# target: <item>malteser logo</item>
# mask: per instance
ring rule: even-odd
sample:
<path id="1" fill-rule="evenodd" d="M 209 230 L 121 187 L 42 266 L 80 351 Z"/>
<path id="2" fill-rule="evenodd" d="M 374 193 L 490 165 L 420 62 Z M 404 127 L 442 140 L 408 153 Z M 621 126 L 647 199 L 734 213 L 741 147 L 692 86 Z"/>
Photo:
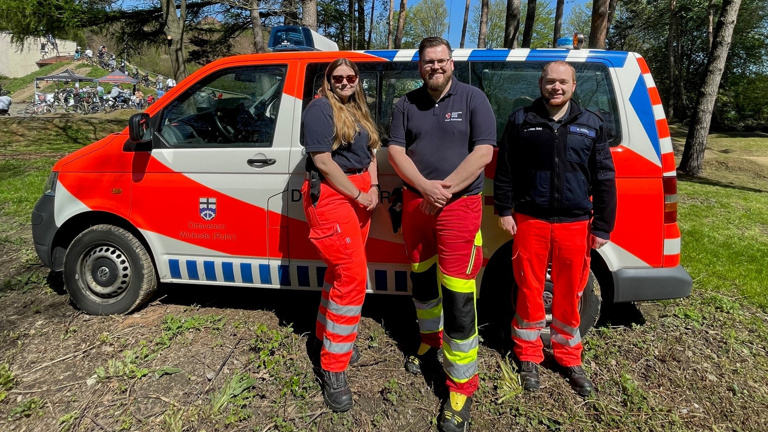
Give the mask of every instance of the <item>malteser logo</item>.
<path id="1" fill-rule="evenodd" d="M 446 117 L 445 121 L 447 122 L 462 121 L 464 121 L 463 120 L 462 116 L 463 112 L 452 112 L 450 113 L 446 113 L 445 117 Z"/>
<path id="2" fill-rule="evenodd" d="M 200 198 L 199 203 L 199 212 L 202 219 L 209 221 L 215 218 L 216 214 L 216 198 Z"/>

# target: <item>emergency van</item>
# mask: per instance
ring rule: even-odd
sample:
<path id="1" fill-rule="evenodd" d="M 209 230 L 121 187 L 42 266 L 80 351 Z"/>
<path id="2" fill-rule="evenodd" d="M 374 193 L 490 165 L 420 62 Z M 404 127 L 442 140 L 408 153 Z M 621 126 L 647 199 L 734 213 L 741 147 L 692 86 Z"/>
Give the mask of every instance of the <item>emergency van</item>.
<path id="1" fill-rule="evenodd" d="M 326 268 L 309 240 L 300 191 L 305 178 L 300 115 L 317 93 L 327 64 L 342 56 L 356 62 L 370 111 L 378 123 L 385 144 L 395 101 L 421 84 L 417 50 L 384 50 L 380 51 L 321 51 L 279 52 L 228 57 L 209 64 L 189 76 L 143 112 L 131 117 L 127 128 L 72 153 L 56 163 L 32 214 L 35 249 L 43 263 L 54 271 L 62 271 L 66 288 L 76 306 L 90 315 L 130 313 L 153 296 L 160 282 L 241 287 L 320 290 Z M 657 89 L 644 58 L 633 52 L 566 49 L 454 49 L 455 77 L 484 91 L 495 112 L 499 140 L 510 112 L 540 96 L 537 83 L 543 65 L 556 59 L 570 62 L 577 71 L 576 101 L 604 119 L 616 168 L 618 203 L 616 226 L 609 244 L 593 253 L 592 273 L 581 302 L 583 335 L 597 321 L 601 300 L 612 303 L 687 297 L 693 281 L 680 264 L 681 237 L 677 222 L 677 187 L 672 142 Z M 386 146 L 377 153 L 381 204 L 375 209 L 366 252 L 369 263 L 368 292 L 376 294 L 408 294 L 411 290 L 407 260 L 393 202 L 403 183 L 389 165 Z M 511 238 L 498 228 L 493 203 L 494 160 L 486 169 L 482 234 L 484 262 L 478 280 L 480 303 L 512 316 L 514 287 L 511 269 Z M 551 287 L 547 287 L 545 304 L 551 304 Z"/>

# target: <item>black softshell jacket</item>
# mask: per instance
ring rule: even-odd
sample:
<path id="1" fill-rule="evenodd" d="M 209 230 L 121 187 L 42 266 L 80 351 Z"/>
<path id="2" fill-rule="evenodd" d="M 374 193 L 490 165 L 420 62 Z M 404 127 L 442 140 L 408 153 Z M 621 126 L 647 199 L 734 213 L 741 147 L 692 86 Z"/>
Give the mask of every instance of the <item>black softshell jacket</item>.
<path id="1" fill-rule="evenodd" d="M 584 110 L 572 100 L 569 114 L 557 131 L 548 123 L 549 114 L 543 101 L 540 97 L 529 106 L 516 110 L 510 115 L 500 144 L 494 181 L 494 205 L 501 216 L 513 211 L 552 222 L 572 222 L 592 219 L 592 233 L 599 238 L 609 239 L 615 223 L 616 211 L 616 190 L 614 165 L 601 118 L 588 110 Z"/>

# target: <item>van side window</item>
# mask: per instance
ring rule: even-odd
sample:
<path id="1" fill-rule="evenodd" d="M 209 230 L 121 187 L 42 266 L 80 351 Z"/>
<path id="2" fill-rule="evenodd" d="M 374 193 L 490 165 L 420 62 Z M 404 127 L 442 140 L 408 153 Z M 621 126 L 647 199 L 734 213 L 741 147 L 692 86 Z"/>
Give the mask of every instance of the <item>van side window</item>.
<path id="1" fill-rule="evenodd" d="M 163 113 L 157 136 L 163 145 L 170 147 L 189 148 L 271 147 L 287 68 L 284 64 L 277 66 L 254 66 L 228 69 L 211 75 L 201 80 L 170 103 Z"/>
<path id="2" fill-rule="evenodd" d="M 491 104 L 497 119 L 497 136 L 501 138 L 509 114 L 520 107 L 527 106 L 540 95 L 538 80 L 545 62 L 487 62 L 480 61 L 471 63 L 470 83 L 484 91 Z M 603 64 L 583 62 L 579 63 L 570 63 L 575 67 L 577 86 L 573 98 L 583 108 L 589 109 L 602 117 L 610 146 L 618 146 L 621 142 L 621 133 L 616 96 L 610 77 L 608 68 Z"/>

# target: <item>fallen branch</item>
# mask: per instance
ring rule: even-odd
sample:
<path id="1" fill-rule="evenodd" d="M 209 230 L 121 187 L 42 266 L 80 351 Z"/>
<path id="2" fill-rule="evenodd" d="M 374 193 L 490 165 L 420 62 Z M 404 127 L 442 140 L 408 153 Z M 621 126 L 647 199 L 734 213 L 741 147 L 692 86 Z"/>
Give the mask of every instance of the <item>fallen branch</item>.
<path id="1" fill-rule="evenodd" d="M 109 432 L 109 429 L 108 429 L 94 418 L 90 415 L 90 414 L 86 413 L 84 415 L 105 432 Z"/>

